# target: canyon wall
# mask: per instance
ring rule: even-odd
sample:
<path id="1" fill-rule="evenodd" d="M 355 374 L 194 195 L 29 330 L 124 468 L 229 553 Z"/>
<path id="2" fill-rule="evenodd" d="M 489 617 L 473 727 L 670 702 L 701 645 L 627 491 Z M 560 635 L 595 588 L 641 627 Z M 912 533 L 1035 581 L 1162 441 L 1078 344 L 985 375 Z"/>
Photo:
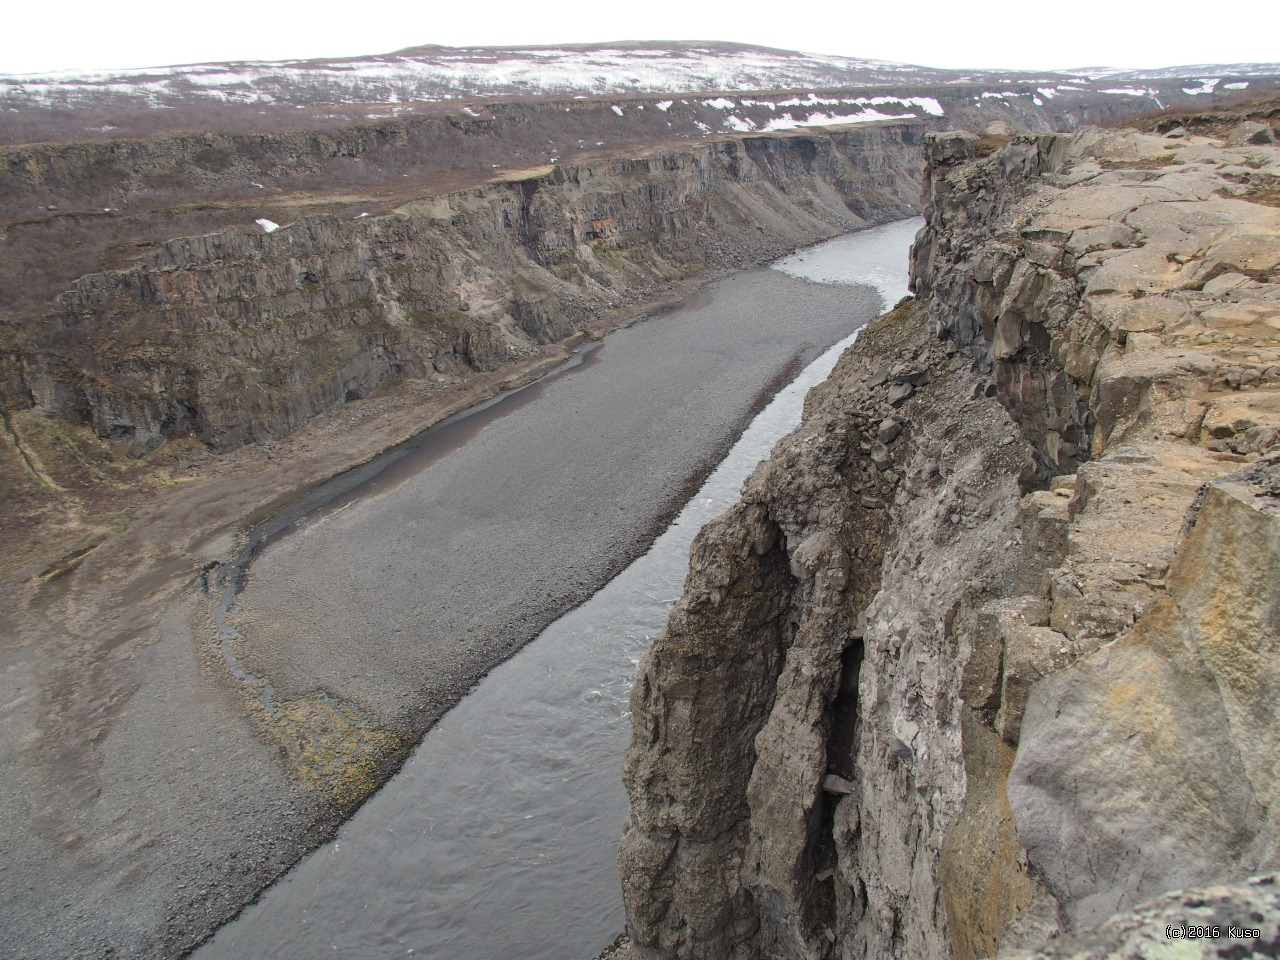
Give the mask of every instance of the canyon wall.
<path id="1" fill-rule="evenodd" d="M 291 116 L 226 105 L 249 129 L 181 109 L 144 111 L 145 120 L 184 124 L 163 135 L 129 136 L 129 121 L 115 116 L 103 127 L 72 111 L 54 113 L 33 134 L 45 140 L 68 134 L 76 141 L 0 146 L 0 344 L 8 321 L 35 321 L 47 314 L 51 301 L 76 279 L 90 273 L 127 269 L 173 237 L 209 234 L 226 229 L 254 230 L 258 217 L 284 224 L 326 213 L 345 219 L 386 213 L 405 203 L 505 179 L 521 179 L 552 163 L 578 163 L 645 153 L 660 145 L 679 149 L 714 137 L 887 117 L 939 124 L 974 130 L 1001 123 L 1013 129 L 1049 130 L 1087 116 L 1133 116 L 1153 105 L 1148 97 L 1076 92 L 1037 106 L 1028 90 L 984 99 L 981 88 L 956 87 L 938 91 L 835 91 L 758 97 L 577 99 L 453 105 L 447 116 L 373 115 L 361 122 L 328 113 Z M 443 112 L 447 105 L 416 105 Z"/>
<path id="2" fill-rule="evenodd" d="M 84 276 L 58 297 L 53 312 L 21 326 L 0 365 L 0 400 L 11 409 L 29 408 L 93 425 L 98 434 L 145 451 L 172 437 L 195 434 L 216 450 L 283 435 L 323 412 L 403 378 L 444 382 L 473 371 L 495 369 L 617 312 L 665 299 L 693 282 L 738 265 L 757 263 L 849 229 L 908 216 L 918 209 L 920 124 L 896 122 L 835 131 L 703 142 L 686 149 L 657 149 L 636 158 L 560 164 L 519 179 L 405 203 L 385 215 L 351 219 L 307 216 L 267 235 L 255 228 L 167 241 L 128 269 Z"/>
<path id="3" fill-rule="evenodd" d="M 912 252 L 913 299 L 873 323 L 807 401 L 803 423 L 745 483 L 741 501 L 695 540 L 685 592 L 639 670 L 624 777 L 633 802 L 618 858 L 635 954 L 642 958 L 978 958 L 1029 947 L 1059 932 L 1085 931 L 1172 888 L 1238 881 L 1277 867 L 1277 680 L 1280 612 L 1280 153 L 1270 126 L 1253 122 L 1220 139 L 1101 130 L 1015 139 L 995 151 L 970 134 L 926 134 L 925 225 Z"/>
<path id="4" fill-rule="evenodd" d="M 1140 89 L 1100 91 L 1107 85 L 1082 81 L 1044 101 L 1035 85 L 1020 81 L 998 89 L 974 83 L 926 84 L 907 79 L 893 88 L 871 86 L 711 95 L 681 94 L 554 98 L 494 102 L 414 104 L 414 108 L 436 110 L 430 116 L 371 114 L 361 123 L 341 114 L 306 112 L 296 117 L 264 111 L 270 120 L 256 120 L 257 111 L 222 103 L 222 113 L 206 116 L 191 103 L 170 111 L 147 110 L 151 123 L 187 123 L 160 134 L 131 134 L 128 112 L 115 121 L 124 127 L 60 126 L 50 117 L 31 142 L 0 141 L 0 168 L 9 174 L 0 185 L 0 204 L 30 210 L 74 199 L 126 199 L 169 188 L 227 188 L 248 197 L 260 196 L 247 180 L 315 187 L 319 183 L 365 184 L 379 180 L 390 166 L 409 173 L 538 161 L 583 147 L 641 144 L 766 130 L 784 120 L 802 126 L 820 126 L 823 118 L 864 113 L 871 106 L 884 116 L 909 114 L 926 121 L 944 116 L 955 128 L 978 129 L 996 121 L 1035 131 L 1082 124 L 1115 122 L 1171 104 L 1192 105 L 1197 100 L 1180 89 L 1187 80 L 1160 80 Z M 1252 88 L 1261 94 L 1277 84 L 1274 78 L 1258 78 Z"/>
<path id="5" fill-rule="evenodd" d="M 942 125 L 979 131 L 1041 130 L 1130 117 L 1152 108 L 1154 92 L 1074 88 L 1044 100 L 1032 86 L 998 91 L 960 84 L 748 97 L 581 99 L 477 104 L 450 115 L 375 119 L 357 125 L 336 116 L 322 129 L 174 133 L 140 139 L 113 137 L 0 147 L 0 405 L 9 415 L 28 408 L 86 425 L 136 455 L 175 437 L 196 436 L 217 451 L 287 434 L 317 415 L 404 380 L 445 384 L 526 356 L 588 324 L 605 325 L 725 270 L 755 264 L 836 233 L 917 212 L 921 131 Z M 895 118 L 833 130 L 733 134 L 876 117 Z M 252 222 L 259 217 L 285 224 L 268 238 Z M 1191 99 L 1174 84 L 1159 96 Z"/>

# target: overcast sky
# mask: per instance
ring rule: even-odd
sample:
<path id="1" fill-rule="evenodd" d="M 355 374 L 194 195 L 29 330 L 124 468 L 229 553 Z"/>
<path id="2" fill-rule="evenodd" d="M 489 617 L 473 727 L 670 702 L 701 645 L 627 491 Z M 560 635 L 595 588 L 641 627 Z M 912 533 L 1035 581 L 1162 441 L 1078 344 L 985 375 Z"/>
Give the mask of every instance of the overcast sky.
<path id="1" fill-rule="evenodd" d="M 997 67 L 1039 69 L 1101 65 L 1137 67 L 1280 60 L 1275 0 L 1234 0 L 1229 5 L 1153 0 L 1059 3 L 1031 0 L 885 0 L 879 3 L 821 0 L 806 3 L 748 0 L 712 4 L 701 0 L 574 0 L 363 2 L 252 0 L 58 0 L 43 2 L 8 3 L 0 33 L 0 73 L 163 65 L 242 59 L 279 59 L 383 53 L 415 45 L 514 45 L 649 39 L 720 40 L 945 67 Z"/>

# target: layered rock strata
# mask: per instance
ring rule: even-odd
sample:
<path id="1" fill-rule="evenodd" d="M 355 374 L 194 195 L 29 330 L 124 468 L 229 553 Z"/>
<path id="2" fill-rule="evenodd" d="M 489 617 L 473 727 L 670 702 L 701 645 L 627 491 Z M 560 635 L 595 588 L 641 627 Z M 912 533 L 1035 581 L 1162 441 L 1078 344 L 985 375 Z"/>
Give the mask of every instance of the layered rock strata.
<path id="1" fill-rule="evenodd" d="M 803 423 L 746 482 L 741 501 L 695 541 L 685 593 L 639 671 L 624 776 L 633 800 L 619 859 L 635 953 L 647 958 L 983 957 L 1029 945 L 1055 932 L 1085 930 L 1180 885 L 1234 882 L 1276 866 L 1276 687 L 1280 562 L 1280 219 L 1275 200 L 1280 151 L 1255 131 L 1230 142 L 1089 129 L 1076 134 L 1016 138 L 990 155 L 967 133 L 926 136 L 925 225 L 912 254 L 914 300 L 875 322 L 808 399 Z"/>
<path id="2" fill-rule="evenodd" d="M 17 113 L 0 108 L 0 144 L 0 165 L 0 353 L 9 350 L 9 330 L 40 322 L 53 299 L 80 276 L 130 267 L 174 237 L 205 235 L 229 228 L 256 231 L 255 218 L 286 224 L 328 214 L 343 220 L 386 213 L 408 202 L 490 183 L 531 177 L 531 170 L 552 163 L 581 163 L 724 137 L 888 117 L 948 129 L 1047 131 L 1132 118 L 1160 103 L 1199 103 L 1203 97 L 1182 92 L 1187 81 L 1168 78 L 1151 87 L 1117 89 L 1113 83 L 1072 83 L 1062 96 L 1038 94 L 1036 84 L 1002 88 L 998 95 L 975 81 L 926 87 L 862 88 L 739 96 L 538 99 L 480 103 L 436 102 L 368 114 L 371 105 L 317 105 L 300 111 L 280 100 L 270 107 L 178 98 L 169 109 L 104 110 L 101 102 L 82 111 L 63 102 L 56 110 L 24 104 Z M 1261 92 L 1270 82 L 1256 76 L 1248 89 Z"/>
<path id="3" fill-rule="evenodd" d="M 139 453 L 177 435 L 196 434 L 218 449 L 284 434 L 317 414 L 400 378 L 448 379 L 501 363 L 613 305 L 631 309 L 647 295 L 670 295 L 680 283 L 755 262 L 839 231 L 915 211 L 919 130 L 943 125 L 1002 134 L 1017 129 L 1041 131 L 1136 116 L 1152 103 L 1143 91 L 1073 89 L 1069 97 L 1043 100 L 1030 88 L 999 94 L 962 84 L 903 90 L 857 89 L 779 99 L 624 99 L 489 103 L 451 115 L 350 122 L 303 116 L 323 129 L 186 133 L 68 143 L 32 143 L 0 149 L 0 301 L 0 404 L 10 413 L 34 407 L 84 424 Z M 730 132 L 832 122 L 875 102 L 900 122 L 864 124 L 837 132 L 733 136 Z M 290 233 L 266 242 L 251 221 L 258 216 L 281 222 Z M 236 397 L 233 411 L 217 410 L 224 380 Z M 1171 80 L 1162 100 L 1192 99 Z M 634 162 L 597 159 L 606 153 L 641 155 Z M 281 356 L 300 358 L 298 371 L 281 371 Z M 731 181 L 754 196 L 750 201 L 723 188 Z"/>
<path id="4" fill-rule="evenodd" d="M 0 363 L 0 402 L 10 410 L 30 408 L 93 426 L 98 434 L 144 451 L 174 437 L 194 434 L 216 450 L 283 435 L 315 416 L 401 379 L 442 381 L 523 358 L 610 312 L 661 298 L 731 266 L 753 263 L 848 229 L 907 216 L 917 210 L 920 124 L 899 122 L 824 133 L 731 139 L 625 159 L 558 165 L 521 179 L 404 204 L 386 215 L 345 220 L 330 216 L 304 218 L 266 235 L 254 228 L 164 242 L 127 270 L 86 275 L 59 297 L 52 314 L 21 328 Z"/>

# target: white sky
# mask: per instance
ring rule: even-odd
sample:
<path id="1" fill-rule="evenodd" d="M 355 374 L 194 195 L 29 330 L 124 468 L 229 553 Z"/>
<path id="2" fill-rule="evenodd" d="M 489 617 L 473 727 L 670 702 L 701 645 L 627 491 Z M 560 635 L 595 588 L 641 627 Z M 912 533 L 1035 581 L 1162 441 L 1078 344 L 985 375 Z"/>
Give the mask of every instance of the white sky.
<path id="1" fill-rule="evenodd" d="M 1236 0 L 1224 6 L 1179 0 L 1077 0 L 1073 5 L 1034 0 L 880 0 L 813 0 L 807 3 L 749 0 L 710 4 L 703 0 L 447 0 L 385 0 L 381 2 L 264 0 L 66 0 L 15 2 L 0 17 L 0 74 L 73 69 L 150 66 L 242 59 L 275 59 L 376 54 L 421 44 L 508 45 L 654 39 L 720 40 L 945 67 L 993 67 L 1039 69 L 1082 66 L 1153 67 L 1192 63 L 1280 61 L 1275 0 Z"/>

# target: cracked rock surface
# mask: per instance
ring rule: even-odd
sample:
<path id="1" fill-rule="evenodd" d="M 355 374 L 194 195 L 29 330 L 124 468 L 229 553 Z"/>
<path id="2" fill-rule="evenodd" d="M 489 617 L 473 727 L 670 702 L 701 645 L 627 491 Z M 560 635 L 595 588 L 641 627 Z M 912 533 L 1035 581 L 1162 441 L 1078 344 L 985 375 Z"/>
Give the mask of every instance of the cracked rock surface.
<path id="1" fill-rule="evenodd" d="M 1047 936 L 1087 931 L 1176 887 L 1240 883 L 1276 867 L 1280 545 L 1280 217 L 1275 201 L 1280 151 L 1263 132 L 1239 128 L 1223 139 L 1117 130 L 1016 138 L 997 149 L 969 134 L 926 135 L 925 224 L 912 251 L 914 300 L 875 322 L 808 399 L 803 423 L 747 481 L 741 503 L 705 529 L 694 546 L 685 594 L 640 669 L 624 776 L 633 800 L 619 859 L 635 956 L 646 958 L 984 957 L 1033 947 Z M 1222 895 L 1237 907 L 1271 895 L 1257 885 Z M 1142 956 L 1128 939 L 1120 954 L 1049 952 L 1043 956 Z"/>

